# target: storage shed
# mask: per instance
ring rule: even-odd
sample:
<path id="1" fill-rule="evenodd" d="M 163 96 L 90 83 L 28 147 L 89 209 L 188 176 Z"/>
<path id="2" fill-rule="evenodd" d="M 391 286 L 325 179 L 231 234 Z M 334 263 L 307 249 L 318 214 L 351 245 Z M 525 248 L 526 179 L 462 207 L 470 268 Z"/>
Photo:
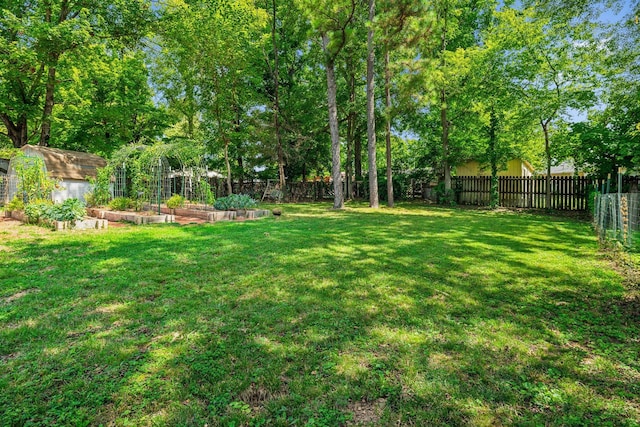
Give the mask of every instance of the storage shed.
<path id="1" fill-rule="evenodd" d="M 30 157 L 38 157 L 43 160 L 48 176 L 60 181 L 60 188 L 52 192 L 52 198 L 54 202 L 61 202 L 70 198 L 77 198 L 84 201 L 84 195 L 91 190 L 92 187 L 87 178 L 95 178 L 97 173 L 97 169 L 107 166 L 107 162 L 101 157 L 93 154 L 39 146 L 25 145 L 21 149 L 25 156 Z M 15 195 L 16 187 L 16 182 L 10 182 L 8 198 L 11 199 Z M 12 181 L 11 173 L 12 169 L 11 164 L 9 166 L 9 180 Z"/>

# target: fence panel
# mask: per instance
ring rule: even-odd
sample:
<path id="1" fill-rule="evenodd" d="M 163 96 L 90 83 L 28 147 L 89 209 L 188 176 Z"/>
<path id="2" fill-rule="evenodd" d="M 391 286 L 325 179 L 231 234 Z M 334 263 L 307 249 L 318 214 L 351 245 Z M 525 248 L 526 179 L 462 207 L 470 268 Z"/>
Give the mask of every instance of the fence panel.
<path id="1" fill-rule="evenodd" d="M 614 193 L 612 194 L 597 194 L 595 198 L 594 211 L 594 226 L 600 239 L 604 241 L 616 241 L 627 247 L 637 248 L 639 243 L 640 235 L 640 193 L 624 193 L 620 194 Z"/>
<path id="2" fill-rule="evenodd" d="M 498 182 L 499 204 L 504 207 L 531 208 L 541 209 L 547 207 L 546 193 L 547 185 L 546 177 L 518 177 L 500 176 Z M 550 208 L 557 210 L 586 210 L 588 190 L 593 186 L 598 182 L 592 178 L 563 176 L 550 178 Z M 485 176 L 463 176 L 454 178 L 459 204 L 488 205 L 490 201 L 491 191 L 491 177 Z"/>

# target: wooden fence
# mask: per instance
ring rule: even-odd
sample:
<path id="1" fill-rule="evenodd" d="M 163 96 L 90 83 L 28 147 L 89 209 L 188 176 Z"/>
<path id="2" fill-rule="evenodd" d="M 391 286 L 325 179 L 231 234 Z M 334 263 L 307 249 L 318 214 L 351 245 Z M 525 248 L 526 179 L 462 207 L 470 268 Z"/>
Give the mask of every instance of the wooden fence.
<path id="1" fill-rule="evenodd" d="M 547 182 L 546 177 L 498 177 L 498 183 L 499 205 L 505 207 L 530 208 L 544 209 L 548 207 L 555 210 L 572 210 L 581 211 L 587 209 L 587 197 L 590 188 L 597 184 L 595 180 L 583 177 L 554 177 L 550 178 L 551 195 L 550 206 L 546 206 L 546 196 Z M 490 201 L 491 191 L 491 176 L 465 176 L 455 178 L 455 189 L 459 204 L 488 205 Z"/>
<path id="2" fill-rule="evenodd" d="M 498 181 L 499 205 L 505 207 L 530 208 L 546 209 L 546 194 L 547 182 L 546 177 L 508 177 L 500 176 Z M 556 210 L 565 210 L 582 211 L 587 209 L 587 197 L 591 189 L 602 189 L 604 181 L 591 178 L 563 176 L 550 178 L 551 195 L 550 208 Z M 473 205 L 488 205 L 490 201 L 491 187 L 491 177 L 485 176 L 462 176 L 454 178 L 454 186 L 458 203 Z M 623 191 L 633 191 L 637 191 L 638 185 L 638 177 L 625 176 L 623 180 Z"/>

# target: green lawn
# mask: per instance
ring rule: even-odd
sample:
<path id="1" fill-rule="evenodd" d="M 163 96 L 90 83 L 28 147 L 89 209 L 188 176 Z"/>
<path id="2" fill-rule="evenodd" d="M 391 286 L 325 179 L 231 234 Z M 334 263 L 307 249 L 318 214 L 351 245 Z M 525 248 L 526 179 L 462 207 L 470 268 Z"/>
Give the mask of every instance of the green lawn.
<path id="1" fill-rule="evenodd" d="M 640 321 L 636 303 L 626 297 L 621 278 L 598 251 L 597 240 L 588 223 L 529 214 L 434 208 L 412 205 L 374 211 L 358 205 L 336 213 L 324 205 L 285 205 L 283 218 L 211 225 L 127 227 L 100 232 L 53 233 L 28 226 L 0 235 L 0 425 L 274 425 L 319 426 L 352 425 L 638 425 L 640 417 Z"/>

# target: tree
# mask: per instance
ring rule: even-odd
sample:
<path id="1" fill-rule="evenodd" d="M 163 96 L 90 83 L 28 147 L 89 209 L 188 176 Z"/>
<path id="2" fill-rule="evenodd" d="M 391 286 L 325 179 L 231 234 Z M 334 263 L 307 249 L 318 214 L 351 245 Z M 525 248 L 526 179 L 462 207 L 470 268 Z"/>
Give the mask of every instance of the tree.
<path id="1" fill-rule="evenodd" d="M 63 57 L 71 52 L 80 51 L 94 43 L 111 42 L 133 43 L 143 35 L 153 15 L 147 0 L 115 0 L 106 2 L 57 0 L 27 1 L 4 0 L 0 4 L 0 8 L 3 12 L 0 22 L 0 117 L 14 146 L 20 147 L 37 138 L 39 145 L 48 145 L 51 133 L 51 123 L 60 62 Z"/>
<path id="2" fill-rule="evenodd" d="M 60 62 L 60 81 L 57 87 L 57 101 L 52 114 L 52 140 L 55 147 L 80 151 L 88 151 L 107 156 L 121 146 L 130 143 L 138 144 L 158 139 L 164 131 L 167 121 L 165 111 L 154 104 L 151 90 L 148 83 L 149 79 L 144 53 L 139 50 L 125 49 L 110 52 L 103 44 L 93 45 L 94 53 L 79 55 L 72 53 L 62 58 Z"/>
<path id="3" fill-rule="evenodd" d="M 367 59 L 367 122 L 369 178 L 369 191 L 370 207 L 375 208 L 379 207 L 378 187 L 376 157 L 376 137 L 375 114 L 375 92 L 374 69 L 375 64 L 374 35 L 375 0 L 369 0 L 369 6 L 368 19 L 369 26 L 367 40 L 367 48 L 368 52 Z"/>
<path id="4" fill-rule="evenodd" d="M 321 44 L 325 57 L 324 63 L 327 81 L 327 95 L 332 154 L 332 175 L 334 191 L 334 209 L 341 209 L 344 205 L 341 171 L 340 142 L 337 108 L 337 90 L 335 72 L 335 64 L 340 53 L 348 42 L 350 26 L 355 17 L 357 2 L 353 0 L 330 1 L 326 0 L 301 0 L 303 6 L 321 40 Z"/>
<path id="5" fill-rule="evenodd" d="M 598 65 L 600 61 L 597 55 L 601 52 L 590 22 L 573 20 L 563 14 L 557 20 L 543 14 L 544 8 L 531 7 L 521 10 L 506 8 L 502 13 L 502 34 L 510 44 L 509 57 L 511 62 L 512 78 L 520 95 L 526 102 L 530 109 L 530 114 L 535 117 L 543 133 L 547 168 L 546 203 L 547 208 L 551 203 L 551 166 L 553 161 L 552 130 L 555 123 L 571 109 L 583 109 L 595 101 L 594 90 L 597 85 Z"/>
<path id="6" fill-rule="evenodd" d="M 394 192 L 392 166 L 392 137 L 391 133 L 393 116 L 391 87 L 392 83 L 392 67 L 398 64 L 391 64 L 391 51 L 393 50 L 397 58 L 395 62 L 401 63 L 415 57 L 415 52 L 412 48 L 419 42 L 423 42 L 430 37 L 432 18 L 429 12 L 427 3 L 423 1 L 404 0 L 400 1 L 387 1 L 382 2 L 382 13 L 379 17 L 376 24 L 384 54 L 385 132 L 385 146 L 387 205 L 392 208 L 394 204 Z"/>
<path id="7" fill-rule="evenodd" d="M 202 131 L 209 140 L 211 148 L 218 147 L 222 149 L 226 180 L 227 192 L 232 194 L 232 157 L 237 160 L 237 169 L 240 179 L 244 172 L 243 144 L 250 129 L 248 114 L 252 107 L 261 103 L 256 91 L 258 74 L 253 68 L 260 54 L 260 37 L 267 21 L 266 12 L 256 6 L 252 0 L 241 0 L 233 2 L 214 0 L 195 0 L 190 2 L 175 0 L 168 5 L 165 14 L 166 25 L 162 34 L 163 40 L 178 67 L 174 79 L 180 83 L 178 91 L 170 93 L 174 101 L 185 99 L 189 108 L 192 102 L 196 104 L 203 123 Z M 188 109 L 186 118 L 193 117 Z"/>

